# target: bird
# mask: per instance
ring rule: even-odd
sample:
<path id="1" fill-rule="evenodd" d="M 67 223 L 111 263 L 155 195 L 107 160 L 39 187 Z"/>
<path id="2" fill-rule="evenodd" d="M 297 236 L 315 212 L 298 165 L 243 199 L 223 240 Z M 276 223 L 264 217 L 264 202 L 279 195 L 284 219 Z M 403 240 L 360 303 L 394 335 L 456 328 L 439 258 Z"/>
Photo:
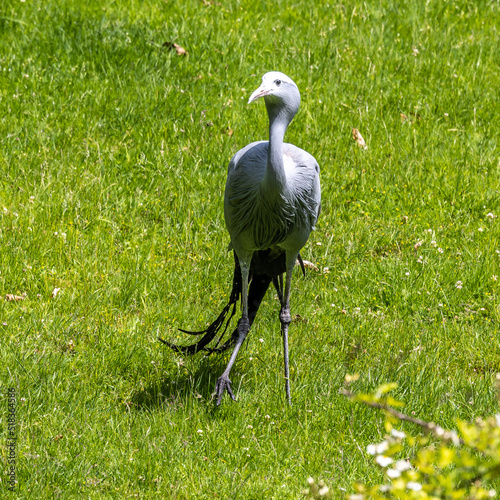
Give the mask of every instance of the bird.
<path id="1" fill-rule="evenodd" d="M 250 95 L 249 104 L 263 97 L 269 118 L 269 139 L 250 143 L 238 151 L 229 162 L 224 197 L 224 216 L 235 261 L 232 290 L 229 301 L 215 321 L 205 330 L 195 332 L 180 330 L 191 335 L 204 335 L 197 343 L 187 346 L 181 346 L 159 339 L 175 351 L 190 355 L 200 351 L 221 352 L 233 348 L 227 367 L 218 379 L 215 387 L 216 405 L 220 405 L 225 391 L 235 401 L 229 376 L 240 349 L 246 338 L 271 281 L 276 289 L 281 306 L 279 315 L 283 343 L 285 388 L 287 401 L 291 404 L 289 361 L 288 328 L 291 322 L 290 303 L 292 272 L 297 261 L 305 272 L 300 252 L 314 229 L 321 211 L 320 169 L 317 161 L 310 153 L 284 141 L 285 132 L 300 107 L 300 92 L 294 81 L 284 73 L 272 71 L 263 75 L 261 85 Z M 236 304 L 241 298 L 241 318 L 229 339 L 220 345 L 231 319 L 236 314 Z M 213 348 L 207 347 L 221 329 L 222 333 Z"/>

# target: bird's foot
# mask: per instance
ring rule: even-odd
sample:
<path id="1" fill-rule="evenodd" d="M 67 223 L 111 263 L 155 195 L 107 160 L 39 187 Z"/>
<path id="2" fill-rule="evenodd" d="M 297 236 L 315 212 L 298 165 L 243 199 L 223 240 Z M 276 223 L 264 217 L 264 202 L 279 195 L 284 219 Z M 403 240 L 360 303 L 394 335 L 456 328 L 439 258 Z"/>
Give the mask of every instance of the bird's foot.
<path id="1" fill-rule="evenodd" d="M 236 399 L 232 391 L 231 386 L 231 382 L 228 376 L 223 374 L 219 378 L 216 383 L 215 394 L 217 397 L 216 404 L 218 407 L 221 403 L 224 392 L 227 390 L 228 393 L 233 400 L 236 401 Z"/>

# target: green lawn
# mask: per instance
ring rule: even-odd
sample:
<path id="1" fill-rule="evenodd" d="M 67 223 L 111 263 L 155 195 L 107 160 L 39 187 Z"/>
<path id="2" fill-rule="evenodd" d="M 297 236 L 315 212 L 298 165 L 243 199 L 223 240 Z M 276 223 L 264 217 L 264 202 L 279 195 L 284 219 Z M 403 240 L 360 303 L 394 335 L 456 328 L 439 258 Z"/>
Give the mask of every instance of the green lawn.
<path id="1" fill-rule="evenodd" d="M 358 480 L 373 484 L 381 475 L 365 448 L 383 436 L 383 415 L 347 400 L 339 393 L 345 374 L 360 373 L 351 390 L 367 393 L 383 382 L 398 382 L 395 397 L 406 402 L 405 412 L 453 428 L 455 417 L 470 419 L 498 411 L 492 380 L 500 368 L 500 57 L 500 4 L 494 0 L 294 2 L 115 0 L 2 0 L 0 11 L 0 297 L 0 319 L 2 495 L 17 498 L 148 498 L 299 499 L 308 477 L 323 478 L 338 499 Z M 210 396 L 229 356 L 181 358 L 158 342 L 158 336 L 181 342 L 193 340 L 176 329 L 197 329 L 212 321 L 227 301 L 231 288 L 233 264 L 222 208 L 227 163 L 235 151 L 252 141 L 267 138 L 267 116 L 263 103 L 245 104 L 268 70 L 284 71 L 301 89 L 302 105 L 285 138 L 314 155 L 321 166 L 323 209 L 317 228 L 301 255 L 320 268 L 294 276 L 291 307 L 296 319 L 290 327 L 292 407 L 285 401 L 278 301 L 270 290 L 232 373 L 237 404 L 227 397 L 218 409 Z M 17 492 L 8 492 L 6 432 L 8 387 L 17 391 Z M 364 151 L 352 138 L 352 127 L 358 128 L 368 144 Z M 172 41 L 188 51 L 183 57 L 167 46 Z M 5 300 L 6 294 L 25 295 L 24 300 Z"/>

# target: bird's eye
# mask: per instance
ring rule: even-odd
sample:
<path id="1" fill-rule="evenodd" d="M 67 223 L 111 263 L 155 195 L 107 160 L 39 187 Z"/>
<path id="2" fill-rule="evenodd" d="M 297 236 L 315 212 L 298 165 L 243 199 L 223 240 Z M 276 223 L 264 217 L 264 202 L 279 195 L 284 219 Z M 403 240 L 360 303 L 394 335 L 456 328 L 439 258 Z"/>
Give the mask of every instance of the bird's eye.
<path id="1" fill-rule="evenodd" d="M 275 84 L 278 86 L 280 86 L 282 82 L 280 81 L 282 80 L 277 79 L 276 81 L 275 79 Z"/>

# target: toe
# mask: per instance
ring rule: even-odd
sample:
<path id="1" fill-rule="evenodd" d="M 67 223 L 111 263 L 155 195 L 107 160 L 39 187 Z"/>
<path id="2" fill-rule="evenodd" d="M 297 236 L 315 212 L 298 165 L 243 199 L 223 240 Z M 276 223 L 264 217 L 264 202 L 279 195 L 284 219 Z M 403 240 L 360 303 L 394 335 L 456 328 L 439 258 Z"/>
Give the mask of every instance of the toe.
<path id="1" fill-rule="evenodd" d="M 217 397 L 216 404 L 218 406 L 220 405 L 225 391 L 227 390 L 228 393 L 233 400 L 236 400 L 231 388 L 231 383 L 230 379 L 226 376 L 226 377 L 221 376 L 217 381 L 216 386 L 215 393 Z"/>

